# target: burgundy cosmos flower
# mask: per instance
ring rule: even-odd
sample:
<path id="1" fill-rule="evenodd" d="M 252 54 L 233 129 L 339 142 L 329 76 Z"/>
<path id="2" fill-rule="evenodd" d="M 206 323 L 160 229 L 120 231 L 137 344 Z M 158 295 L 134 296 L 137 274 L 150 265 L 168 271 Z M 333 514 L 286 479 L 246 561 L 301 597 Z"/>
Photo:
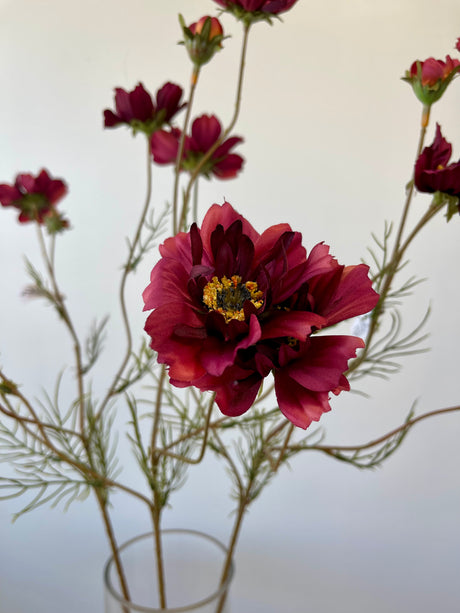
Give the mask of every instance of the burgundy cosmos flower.
<path id="1" fill-rule="evenodd" d="M 439 124 L 437 124 L 435 138 L 432 145 L 424 148 L 415 165 L 414 182 L 418 191 L 432 193 L 439 191 L 455 197 L 460 198 L 460 161 L 448 164 L 452 153 L 452 145 L 443 137 Z"/>
<path id="2" fill-rule="evenodd" d="M 255 13 L 258 12 L 275 15 L 282 13 L 290 9 L 295 4 L 297 0 L 213 0 L 218 4 L 225 9 L 242 9 L 247 12 Z"/>
<path id="3" fill-rule="evenodd" d="M 41 224 L 51 222 L 58 226 L 54 231 L 61 229 L 68 226 L 68 222 L 60 217 L 54 207 L 66 194 L 68 190 L 63 180 L 52 178 L 43 168 L 35 178 L 32 174 L 18 174 L 13 185 L 5 184 L 0 184 L 0 202 L 4 207 L 11 206 L 20 211 L 18 219 L 21 223 L 36 221 Z"/>
<path id="4" fill-rule="evenodd" d="M 460 60 L 452 59 L 448 54 L 445 61 L 436 59 L 431 57 L 422 62 L 418 60 L 414 62 L 409 70 L 403 79 L 411 84 L 416 95 L 420 101 L 424 104 L 430 105 L 437 101 L 442 95 L 451 81 L 460 69 Z"/>
<path id="5" fill-rule="evenodd" d="M 329 392 L 337 394 L 350 388 L 344 374 L 348 361 L 364 344 L 361 338 L 349 336 L 324 336 L 311 334 L 347 318 L 368 312 L 377 304 L 378 296 L 372 289 L 366 265 L 343 267 L 329 254 L 329 247 L 321 243 L 315 246 L 308 256 L 301 244 L 301 233 L 292 231 L 287 223 L 270 227 L 261 235 L 227 203 L 210 207 L 200 229 L 193 223 L 189 233 L 182 232 L 169 239 L 160 247 L 161 259 L 152 270 L 150 283 L 143 295 L 146 310 L 154 309 L 147 319 L 145 329 L 151 339 L 151 346 L 158 354 L 158 361 L 168 365 L 171 382 L 178 387 L 195 386 L 201 390 L 215 390 L 217 403 L 223 414 L 235 416 L 247 411 L 254 401 L 264 378 L 272 371 L 279 408 L 292 423 L 303 428 L 329 410 Z"/>
<path id="6" fill-rule="evenodd" d="M 168 82 L 159 89 L 156 95 L 156 105 L 151 96 L 141 82 L 129 93 L 121 88 L 115 88 L 115 101 L 116 113 L 108 109 L 104 110 L 104 127 L 111 128 L 123 124 L 130 125 L 134 131 L 142 131 L 150 135 L 164 124 L 169 123 L 176 113 L 186 105 L 179 103 L 183 92 L 181 87 L 172 83 Z"/>
<path id="7" fill-rule="evenodd" d="M 199 162 L 220 137 L 222 130 L 221 122 L 214 116 L 204 115 L 195 119 L 192 125 L 191 134 L 185 138 L 182 165 L 182 169 L 193 172 Z M 227 139 L 219 145 L 210 158 L 204 165 L 200 173 L 209 178 L 212 174 L 221 179 L 234 178 L 241 169 L 244 161 L 242 157 L 230 151 L 244 139 L 235 136 Z M 161 130 L 153 134 L 151 140 L 151 149 L 154 161 L 159 164 L 174 164 L 178 153 L 181 130 L 172 127 L 169 131 Z"/>

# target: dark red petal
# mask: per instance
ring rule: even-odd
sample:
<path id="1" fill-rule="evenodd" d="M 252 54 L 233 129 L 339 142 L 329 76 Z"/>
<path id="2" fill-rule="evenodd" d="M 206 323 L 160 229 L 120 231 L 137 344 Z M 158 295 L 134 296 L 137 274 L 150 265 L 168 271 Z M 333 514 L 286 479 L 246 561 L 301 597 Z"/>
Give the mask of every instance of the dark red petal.
<path id="1" fill-rule="evenodd" d="M 193 223 L 190 230 L 190 236 L 192 259 L 193 265 L 197 265 L 201 264 L 203 253 L 203 245 L 199 231 L 196 223 Z"/>
<path id="2" fill-rule="evenodd" d="M 221 125 L 218 119 L 214 116 L 203 115 L 195 119 L 192 125 L 191 136 L 191 147 L 194 151 L 207 152 L 220 136 L 221 132 Z"/>
<path id="3" fill-rule="evenodd" d="M 115 102 L 116 110 L 121 122 L 129 123 L 134 117 L 131 105 L 130 94 L 121 88 L 115 88 Z"/>
<path id="4" fill-rule="evenodd" d="M 29 193 L 35 193 L 35 178 L 32 174 L 26 173 L 22 173 L 24 174 L 19 174 L 16 178 L 15 185 L 19 190 L 22 194 Z"/>
<path id="5" fill-rule="evenodd" d="M 118 125 L 121 123 L 123 123 L 119 116 L 114 114 L 112 110 L 108 109 L 104 110 L 104 127 L 110 128 Z"/>
<path id="6" fill-rule="evenodd" d="M 151 135 L 151 150 L 154 161 L 158 164 L 166 164 L 175 163 L 178 154 L 179 142 L 176 133 L 171 131 L 168 132 L 164 130 L 158 130 Z"/>
<path id="7" fill-rule="evenodd" d="M 165 121 L 169 122 L 172 118 L 184 105 L 179 106 L 183 91 L 181 87 L 175 84 L 168 82 L 159 89 L 156 96 L 157 112 L 162 109 L 166 110 Z"/>
<path id="8" fill-rule="evenodd" d="M 444 62 L 435 59 L 431 57 L 422 62 L 422 85 L 435 85 L 438 81 L 443 79 L 444 73 Z"/>
<path id="9" fill-rule="evenodd" d="M 11 206 L 12 203 L 22 197 L 21 193 L 15 186 L 6 184 L 0 184 L 0 203 L 4 206 Z"/>
<path id="10" fill-rule="evenodd" d="M 303 387 L 316 392 L 326 392 L 331 391 L 339 386 L 342 377 L 348 365 L 348 360 L 355 356 L 358 348 L 364 347 L 364 341 L 358 337 L 346 336 L 316 336 L 311 338 L 302 356 L 289 364 L 283 369 L 290 377 Z"/>
<path id="11" fill-rule="evenodd" d="M 424 148 L 415 165 L 414 176 L 415 185 L 418 191 L 431 193 L 438 190 L 435 184 L 434 177 L 446 167 L 450 159 L 452 152 L 452 146 L 443 136 L 439 124 L 437 124 L 435 137 L 432 145 Z"/>
<path id="12" fill-rule="evenodd" d="M 129 95 L 133 118 L 143 122 L 153 118 L 155 111 L 151 96 L 145 89 L 140 82 Z"/>
<path id="13" fill-rule="evenodd" d="M 296 339 L 305 341 L 307 337 L 311 332 L 313 327 L 320 328 L 326 324 L 326 319 L 314 313 L 303 311 L 280 311 L 271 314 L 269 319 L 263 323 L 261 339 L 292 337 Z"/>
<path id="14" fill-rule="evenodd" d="M 294 5 L 297 0 L 266 0 L 261 10 L 268 13 L 274 14 L 278 14 L 286 11 L 290 9 Z"/>
<path id="15" fill-rule="evenodd" d="M 266 0 L 237 0 L 236 4 L 240 4 L 246 11 L 252 12 L 261 10 L 261 9 L 263 5 Z"/>
<path id="16" fill-rule="evenodd" d="M 368 275 L 369 267 L 363 264 L 355 266 L 344 267 L 339 279 L 331 281 L 331 274 L 323 276 L 327 280 L 327 284 L 322 284 L 323 275 L 319 275 L 309 281 L 309 290 L 315 299 L 314 310 L 319 313 L 327 319 L 327 325 L 331 325 L 352 317 L 366 313 L 373 309 L 378 302 L 379 296 L 372 288 L 372 283 Z M 332 273 L 332 277 L 336 277 L 342 267 L 339 267 L 336 273 Z M 329 292 L 331 285 L 334 289 L 333 294 Z"/>
<path id="17" fill-rule="evenodd" d="M 262 380 L 258 373 L 253 373 L 245 379 L 234 379 L 226 380 L 223 384 L 216 388 L 216 402 L 219 408 L 224 415 L 233 416 L 238 416 L 250 409 L 257 396 Z"/>
<path id="18" fill-rule="evenodd" d="M 188 301 L 188 294 L 187 289 L 189 278 L 188 269 L 179 261 L 168 258 L 162 258 L 156 265 L 152 271 L 151 276 L 151 282 L 143 292 L 144 310 L 150 310 L 166 304 L 169 302 L 174 302 L 182 299 Z"/>
<path id="19" fill-rule="evenodd" d="M 456 162 L 458 163 L 452 164 L 441 170 L 435 171 L 424 171 L 424 177 L 425 183 L 430 185 L 430 192 L 438 191 L 460 198 L 460 162 Z"/>
<path id="20" fill-rule="evenodd" d="M 232 343 L 214 338 L 209 338 L 203 347 L 202 353 L 200 357 L 201 362 L 211 376 L 219 376 L 223 374 L 226 368 L 230 367 L 235 361 L 236 355 L 238 350 L 245 349 L 257 343 L 261 337 L 261 328 L 256 316 L 252 315 L 247 328 L 247 334 L 236 343 Z"/>
<path id="21" fill-rule="evenodd" d="M 276 371 L 274 374 L 276 395 L 280 409 L 287 419 L 297 426 L 305 429 L 310 425 L 312 421 L 318 421 L 323 413 L 330 411 L 329 401 L 328 403 L 329 395 L 327 392 L 313 392 L 305 388 L 289 377 L 288 374 L 282 371 Z"/>
<path id="22" fill-rule="evenodd" d="M 36 178 L 34 188 L 36 193 L 41 193 L 49 200 L 50 204 L 56 204 L 67 192 L 67 186 L 61 179 L 52 179 L 44 168 Z"/>
<path id="23" fill-rule="evenodd" d="M 174 331 L 175 323 L 179 326 L 190 325 L 188 326 L 199 328 L 200 322 L 189 307 L 183 303 L 175 302 L 159 307 L 148 316 L 144 329 L 151 338 L 151 348 L 158 352 L 158 362 L 169 364 L 170 378 L 192 384 L 206 373 L 197 357 L 201 349 L 202 343 L 201 338 L 188 338 L 185 343 L 180 335 L 174 338 Z"/>
<path id="24" fill-rule="evenodd" d="M 329 254 L 329 246 L 319 242 L 311 251 L 307 260 L 307 272 L 306 279 L 309 279 L 317 275 L 327 273 L 339 267 L 338 263 L 333 256 Z"/>
<path id="25" fill-rule="evenodd" d="M 213 159 L 218 159 L 227 155 L 232 148 L 244 140 L 240 137 L 230 137 L 223 142 L 216 150 L 213 155 Z"/>
<path id="26" fill-rule="evenodd" d="M 244 159 L 240 156 L 236 154 L 228 154 L 224 159 L 214 164 L 212 171 L 214 175 L 221 179 L 228 179 L 236 177 L 236 176 L 241 169 L 244 162 Z"/>
<path id="27" fill-rule="evenodd" d="M 213 204 L 208 210 L 203 220 L 201 228 L 201 236 L 203 243 L 205 253 L 212 254 L 211 243 L 211 235 L 220 223 L 225 231 L 235 220 L 241 220 L 243 233 L 249 237 L 254 244 L 259 235 L 247 220 L 235 211 L 235 210 L 227 201 L 223 205 Z"/>

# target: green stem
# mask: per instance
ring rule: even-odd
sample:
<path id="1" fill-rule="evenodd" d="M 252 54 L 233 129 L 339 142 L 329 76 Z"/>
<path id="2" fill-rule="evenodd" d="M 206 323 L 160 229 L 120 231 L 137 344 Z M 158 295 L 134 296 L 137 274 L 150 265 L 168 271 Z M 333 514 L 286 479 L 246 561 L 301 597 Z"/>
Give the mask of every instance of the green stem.
<path id="1" fill-rule="evenodd" d="M 53 295 L 56 307 L 69 332 L 73 342 L 75 361 L 78 395 L 80 433 L 84 438 L 85 420 L 84 391 L 82 356 L 81 345 L 79 339 L 59 288 L 56 277 L 54 263 L 54 236 L 51 242 L 51 256 L 48 253 L 41 225 L 37 224 L 38 234 L 38 239 L 42 255 L 53 289 Z"/>
<path id="2" fill-rule="evenodd" d="M 179 181 L 186 134 L 190 117 L 196 88 L 200 71 L 200 66 L 194 66 L 191 81 L 191 88 L 182 130 L 176 159 L 174 175 L 173 202 L 173 236 L 181 229 L 181 225 L 177 223 Z"/>
<path id="3" fill-rule="evenodd" d="M 243 80 L 245 65 L 250 26 L 252 24 L 244 24 L 243 41 L 239 69 L 238 82 L 235 101 L 234 113 L 229 125 L 208 151 L 202 157 L 195 167 L 190 177 L 184 196 L 183 204 L 179 224 L 179 229 L 183 227 L 185 223 L 187 207 L 189 202 L 192 188 L 200 173 L 204 165 L 209 161 L 216 150 L 228 136 L 236 124 L 239 114 L 241 106 Z"/>
<path id="4" fill-rule="evenodd" d="M 309 446 L 301 445 L 289 445 L 288 449 L 292 451 L 309 450 L 316 450 L 325 452 L 338 451 L 360 451 L 369 449 L 391 438 L 402 431 L 407 430 L 417 423 L 428 418 L 438 415 L 451 413 L 460 411 L 460 406 L 456 406 L 430 411 L 422 414 L 409 420 L 402 425 L 392 430 L 386 434 L 365 444 L 352 446 L 328 445 L 313 445 Z"/>
<path id="5" fill-rule="evenodd" d="M 390 291 L 393 280 L 398 269 L 405 251 L 409 243 L 406 241 L 404 249 L 401 249 L 401 243 L 414 191 L 414 176 L 412 173 L 412 178 L 409 184 L 405 202 L 394 244 L 391 258 L 387 266 L 387 271 L 380 292 L 380 297 L 379 301 L 371 315 L 371 320 L 363 351 L 351 364 L 346 374 L 348 375 L 359 367 L 366 358 L 370 349 L 373 337 L 379 326 L 380 318 L 384 311 L 384 303 Z M 427 126 L 429 121 L 430 107 L 423 106 L 421 127 L 415 159 L 416 161 L 422 152 Z M 411 241 L 417 232 L 424 226 L 416 226 L 417 231 L 411 233 Z"/>
<path id="6" fill-rule="evenodd" d="M 152 188 L 152 165 L 150 157 L 150 141 L 148 137 L 146 138 L 147 148 L 147 184 L 145 201 L 137 227 L 134 238 L 130 246 L 128 257 L 123 272 L 120 284 L 119 297 L 123 324 L 125 329 L 126 339 L 126 349 L 124 357 L 121 364 L 116 373 L 112 383 L 99 407 L 96 417 L 97 420 L 101 415 L 108 403 L 110 399 L 114 394 L 119 381 L 129 361 L 132 351 L 132 337 L 125 297 L 127 279 L 134 266 L 134 254 L 140 239 L 141 234 L 149 207 L 151 198 Z"/>
<path id="7" fill-rule="evenodd" d="M 166 584 L 165 577 L 161 531 L 161 515 L 162 507 L 158 492 L 154 489 L 154 506 L 152 509 L 152 518 L 154 537 L 155 553 L 157 565 L 157 580 L 160 604 L 160 609 L 165 609 L 167 605 L 166 594 Z"/>
<path id="8" fill-rule="evenodd" d="M 221 577 L 221 585 L 226 581 L 231 567 L 234 553 L 242 525 L 244 514 L 249 504 L 249 493 L 252 486 L 252 479 L 248 484 L 245 494 L 241 498 L 236 519 L 233 528 L 225 562 Z M 225 591 L 221 597 L 216 610 L 216 613 L 222 613 L 227 597 L 227 591 Z"/>
<path id="9" fill-rule="evenodd" d="M 119 553 L 117 544 L 113 528 L 107 508 L 107 504 L 100 491 L 96 489 L 96 496 L 101 513 L 106 533 L 110 546 L 115 565 L 120 582 L 120 586 L 123 596 L 126 601 L 130 602 L 130 596 L 125 574 Z M 129 613 L 125 606 L 124 608 L 125 613 Z"/>

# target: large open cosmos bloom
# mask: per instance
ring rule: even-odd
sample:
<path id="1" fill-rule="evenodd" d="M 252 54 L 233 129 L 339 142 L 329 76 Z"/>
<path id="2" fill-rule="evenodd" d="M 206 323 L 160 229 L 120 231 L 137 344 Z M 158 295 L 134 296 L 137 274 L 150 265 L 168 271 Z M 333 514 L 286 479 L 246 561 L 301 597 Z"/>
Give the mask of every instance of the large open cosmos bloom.
<path id="1" fill-rule="evenodd" d="M 269 373 L 273 373 L 279 408 L 293 424 L 305 428 L 329 409 L 329 394 L 350 389 L 345 374 L 348 362 L 364 344 L 360 337 L 312 334 L 347 318 L 366 313 L 376 305 L 379 296 L 372 289 L 367 265 L 341 266 L 329 253 L 329 246 L 319 243 L 308 254 L 301 243 L 301 235 L 285 223 L 272 226 L 260 234 L 227 203 L 209 208 L 200 229 L 194 223 L 188 233 L 182 232 L 166 240 L 160 248 L 161 259 L 152 270 L 150 283 L 144 292 L 145 310 L 152 310 L 144 327 L 151 339 L 151 346 L 158 354 L 158 362 L 169 365 L 170 382 L 179 387 L 195 386 L 201 390 L 215 390 L 217 403 L 223 414 L 235 416 L 246 412 L 253 404 L 263 380 Z"/>

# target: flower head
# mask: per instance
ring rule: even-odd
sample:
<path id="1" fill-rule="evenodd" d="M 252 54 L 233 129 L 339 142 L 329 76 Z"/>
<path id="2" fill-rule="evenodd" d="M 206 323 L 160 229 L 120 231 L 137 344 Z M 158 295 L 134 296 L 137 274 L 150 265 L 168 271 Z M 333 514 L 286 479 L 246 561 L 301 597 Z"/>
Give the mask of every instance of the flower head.
<path id="1" fill-rule="evenodd" d="M 215 144 L 221 135 L 222 129 L 220 121 L 214 116 L 203 115 L 193 121 L 190 135 L 185 138 L 181 169 L 193 172 L 204 156 Z M 244 139 L 235 136 L 227 139 L 218 146 L 209 159 L 203 166 L 199 173 L 209 178 L 212 174 L 221 179 L 234 178 L 241 169 L 244 161 L 242 157 L 237 154 L 231 153 L 232 149 Z M 155 163 L 166 164 L 174 163 L 177 157 L 181 132 L 173 127 L 170 131 L 161 130 L 152 135 L 151 142 L 151 149 Z"/>
<path id="2" fill-rule="evenodd" d="M 449 164 L 452 152 L 452 145 L 443 137 L 439 124 L 437 124 L 435 137 L 432 145 L 424 148 L 415 165 L 414 178 L 414 182 L 418 191 L 430 193 L 439 192 L 446 194 L 457 199 L 455 203 L 457 207 L 460 201 L 460 161 Z"/>
<path id="3" fill-rule="evenodd" d="M 104 112 L 104 127 L 111 128 L 124 124 L 131 126 L 133 132 L 142 131 L 149 136 L 165 124 L 169 123 L 178 111 L 186 105 L 180 103 L 183 91 L 181 87 L 172 83 L 168 82 L 157 91 L 156 98 L 156 103 L 154 103 L 151 96 L 140 82 L 130 93 L 120 88 L 115 88 L 115 113 L 107 108 Z"/>
<path id="4" fill-rule="evenodd" d="M 146 310 L 154 310 L 147 318 L 145 329 L 151 338 L 151 346 L 158 354 L 158 361 L 168 365 L 171 382 L 178 387 L 195 386 L 201 390 L 215 390 L 217 405 L 225 415 L 240 415 L 250 408 L 265 377 L 273 372 L 279 408 L 295 425 L 305 428 L 329 409 L 329 394 L 350 389 L 344 374 L 349 359 L 364 345 L 362 339 L 350 336 L 321 336 L 312 333 L 343 320 L 372 310 L 379 298 L 372 289 L 366 265 L 343 267 L 329 254 L 329 247 L 321 243 L 315 246 L 308 255 L 301 243 L 301 235 L 286 224 L 275 225 L 260 234 L 227 203 L 210 207 L 200 229 L 194 223 L 188 233 L 182 232 L 169 239 L 160 247 L 161 259 L 152 270 L 150 283 L 143 295 Z"/>
<path id="5" fill-rule="evenodd" d="M 213 0 L 225 10 L 233 14 L 236 18 L 248 23 L 261 20 L 270 21 L 270 18 L 281 13 L 284 13 L 294 6 L 297 0 Z"/>
<path id="6" fill-rule="evenodd" d="M 21 223 L 34 221 L 40 224 L 46 224 L 51 233 L 56 232 L 68 227 L 68 222 L 56 211 L 55 206 L 67 193 L 68 189 L 63 180 L 52 178 L 44 168 L 36 177 L 31 174 L 22 173 L 17 175 L 14 184 L 0 184 L 0 204 L 5 207 L 12 206 L 20 211 L 18 219 Z"/>
<path id="7" fill-rule="evenodd" d="M 196 66 L 200 66 L 210 61 L 213 56 L 218 50 L 222 48 L 222 41 L 224 38 L 222 25 L 216 17 L 205 16 L 196 22 L 187 27 L 181 14 L 179 18 L 182 28 L 184 36 L 183 44 L 185 44 L 187 50 L 190 58 Z"/>
<path id="8" fill-rule="evenodd" d="M 460 69 L 460 60 L 452 59 L 448 54 L 445 61 L 429 58 L 422 62 L 418 60 L 413 63 L 410 69 L 402 79 L 411 84 L 415 94 L 422 103 L 428 106 L 439 100 L 449 84 Z"/>

